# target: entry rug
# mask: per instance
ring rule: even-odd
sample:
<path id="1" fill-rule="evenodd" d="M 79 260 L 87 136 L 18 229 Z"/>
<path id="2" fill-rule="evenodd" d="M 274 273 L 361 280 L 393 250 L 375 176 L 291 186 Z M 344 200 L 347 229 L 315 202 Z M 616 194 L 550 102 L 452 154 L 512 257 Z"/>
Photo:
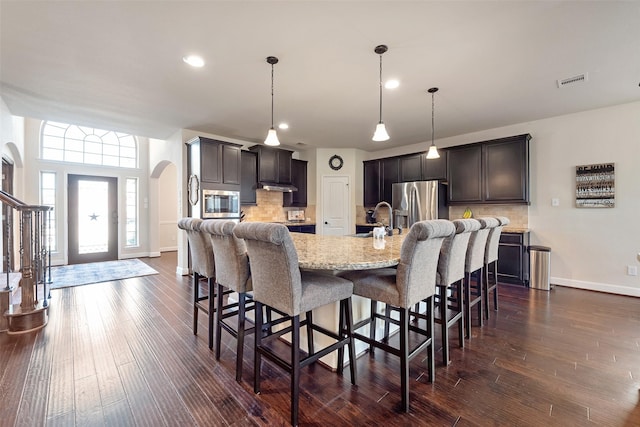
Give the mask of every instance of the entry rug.
<path id="1" fill-rule="evenodd" d="M 101 282 L 104 282 L 154 274 L 158 274 L 157 271 L 138 259 L 121 260 L 91 263 L 70 265 L 65 266 L 51 267 L 51 289 L 69 287 Z"/>

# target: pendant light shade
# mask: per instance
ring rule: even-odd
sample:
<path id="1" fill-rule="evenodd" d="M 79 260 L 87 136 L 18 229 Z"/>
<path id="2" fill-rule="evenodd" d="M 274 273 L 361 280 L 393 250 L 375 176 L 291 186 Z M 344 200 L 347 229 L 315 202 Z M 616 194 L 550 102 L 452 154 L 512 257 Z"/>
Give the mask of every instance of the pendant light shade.
<path id="1" fill-rule="evenodd" d="M 382 93 L 383 89 L 382 78 L 382 56 L 389 48 L 385 45 L 378 45 L 374 50 L 375 53 L 379 55 L 380 59 L 379 76 L 379 95 L 380 99 L 379 104 L 379 122 L 376 127 L 375 132 L 372 139 L 374 141 L 385 141 L 390 138 L 386 130 L 385 124 L 382 120 Z"/>
<path id="2" fill-rule="evenodd" d="M 266 146 L 267 145 L 272 146 L 276 146 L 280 145 L 277 135 L 277 133 L 274 127 L 274 122 L 273 118 L 274 114 L 274 65 L 278 63 L 278 57 L 270 56 L 265 59 L 271 66 L 271 126 L 269 130 L 266 138 L 264 142 Z"/>
<path id="3" fill-rule="evenodd" d="M 428 89 L 428 91 L 432 96 L 432 115 L 431 119 L 432 123 L 431 130 L 432 130 L 431 135 L 431 144 L 427 153 L 426 158 L 429 159 L 436 159 L 440 157 L 436 146 L 434 142 L 434 122 L 435 124 L 434 115 L 434 94 L 439 90 L 436 86 L 432 88 Z"/>

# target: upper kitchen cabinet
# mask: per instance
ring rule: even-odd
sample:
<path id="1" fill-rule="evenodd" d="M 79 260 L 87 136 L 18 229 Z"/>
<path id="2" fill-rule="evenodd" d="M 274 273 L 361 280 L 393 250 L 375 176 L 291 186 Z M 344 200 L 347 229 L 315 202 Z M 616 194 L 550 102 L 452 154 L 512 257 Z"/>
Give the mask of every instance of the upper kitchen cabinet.
<path id="1" fill-rule="evenodd" d="M 482 145 L 474 144 L 450 148 L 448 154 L 448 174 L 449 204 L 464 203 L 479 203 L 483 202 L 482 195 Z"/>
<path id="2" fill-rule="evenodd" d="M 400 181 L 398 182 L 407 182 L 418 181 L 422 180 L 423 170 L 423 161 L 422 159 L 423 155 L 419 153 L 411 155 L 400 157 L 399 161 Z"/>
<path id="3" fill-rule="evenodd" d="M 426 153 L 421 154 L 422 174 L 420 179 L 426 181 L 429 180 L 437 180 L 441 181 L 447 179 L 447 166 L 448 150 L 442 149 L 438 150 L 440 157 L 436 159 L 426 159 Z"/>
<path id="4" fill-rule="evenodd" d="M 391 204 L 392 202 L 392 184 L 400 182 L 400 160 L 396 157 L 387 158 L 381 159 L 382 179 L 382 191 L 381 193 L 382 199 L 378 201 L 385 201 Z"/>
<path id="5" fill-rule="evenodd" d="M 378 160 L 363 161 L 363 170 L 364 174 L 363 179 L 363 206 L 368 207 L 374 207 L 381 199 L 381 184 L 382 180 L 381 161 Z"/>
<path id="6" fill-rule="evenodd" d="M 529 148 L 530 134 L 521 135 L 454 147 L 448 148 L 448 161 L 449 205 L 493 203 L 529 204 Z"/>
<path id="7" fill-rule="evenodd" d="M 195 137 L 187 142 L 189 175 L 195 175 L 203 183 L 219 184 L 223 187 L 240 185 L 241 181 L 241 145 L 211 139 L 202 137 Z"/>
<path id="8" fill-rule="evenodd" d="M 291 167 L 292 185 L 297 188 L 297 191 L 286 193 L 283 194 L 283 207 L 307 207 L 307 161 L 292 159 L 291 162 Z"/>
<path id="9" fill-rule="evenodd" d="M 256 197 L 257 179 L 257 153 L 249 151 L 241 151 L 241 184 L 240 201 L 241 205 L 256 205 L 257 201 Z"/>
<path id="10" fill-rule="evenodd" d="M 257 145 L 249 148 L 252 151 L 256 152 L 258 156 L 258 182 L 263 182 L 281 184 L 291 184 L 292 181 L 291 170 L 292 151 L 269 147 L 261 145 Z"/>
<path id="11" fill-rule="evenodd" d="M 505 202 L 514 203 L 529 203 L 529 143 L 531 136 L 527 134 L 498 140 L 485 142 L 483 146 L 483 168 L 485 172 L 484 187 L 484 201 L 499 203 Z"/>

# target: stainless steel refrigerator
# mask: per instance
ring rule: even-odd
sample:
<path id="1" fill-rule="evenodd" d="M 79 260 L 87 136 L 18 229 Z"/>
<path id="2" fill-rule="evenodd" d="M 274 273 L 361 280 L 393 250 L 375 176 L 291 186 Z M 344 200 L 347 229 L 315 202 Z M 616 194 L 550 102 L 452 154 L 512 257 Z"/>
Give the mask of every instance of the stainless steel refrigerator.
<path id="1" fill-rule="evenodd" d="M 394 217 L 394 226 L 406 229 L 410 228 L 412 224 L 418 221 L 434 219 L 448 219 L 448 209 L 446 206 L 446 197 L 447 193 L 446 184 L 436 181 L 418 181 L 414 182 L 398 183 L 392 185 L 392 210 Z"/>

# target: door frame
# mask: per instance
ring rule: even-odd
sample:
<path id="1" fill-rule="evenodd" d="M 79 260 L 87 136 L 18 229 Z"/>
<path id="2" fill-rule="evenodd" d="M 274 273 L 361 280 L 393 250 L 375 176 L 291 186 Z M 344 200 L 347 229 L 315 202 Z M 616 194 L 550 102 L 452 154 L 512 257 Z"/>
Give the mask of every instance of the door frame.
<path id="1" fill-rule="evenodd" d="M 68 197 L 67 212 L 68 222 L 67 226 L 68 264 L 75 264 L 115 260 L 118 259 L 119 238 L 118 223 L 118 177 L 96 176 L 80 174 L 67 174 L 67 191 Z M 108 236 L 108 250 L 105 252 L 86 254 L 78 254 L 78 227 L 73 225 L 77 220 L 78 192 L 77 185 L 80 180 L 85 181 L 103 181 L 108 183 L 108 209 L 111 217 L 108 222 L 109 227 Z"/>

